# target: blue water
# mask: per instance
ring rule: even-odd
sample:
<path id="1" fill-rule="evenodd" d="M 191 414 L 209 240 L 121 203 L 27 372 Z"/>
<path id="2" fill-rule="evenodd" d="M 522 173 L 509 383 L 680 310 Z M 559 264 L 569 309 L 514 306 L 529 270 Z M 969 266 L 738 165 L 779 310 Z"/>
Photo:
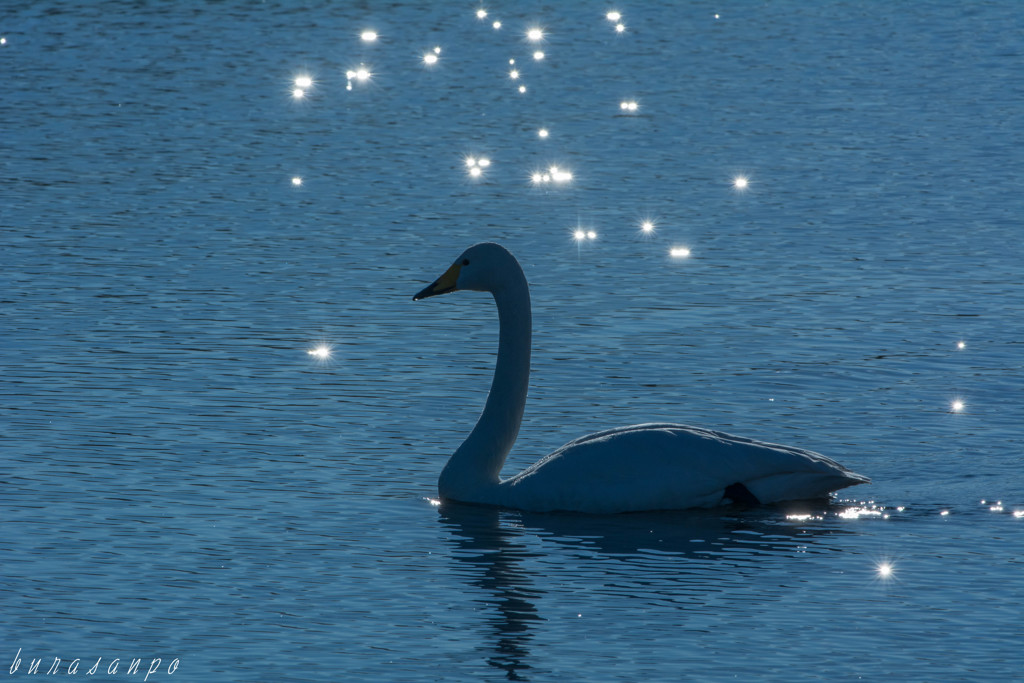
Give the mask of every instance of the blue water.
<path id="1" fill-rule="evenodd" d="M 617 34 L 605 3 L 492 3 L 481 21 L 475 3 L 23 3 L 0 11 L 0 446 L 2 450 L 0 671 L 77 667 L 75 677 L 141 680 L 156 657 L 162 661 L 150 680 L 224 681 L 731 680 L 1024 680 L 1024 454 L 1021 323 L 1024 306 L 1024 14 L 1017 2 L 679 3 L 666 1 L 618 4 L 626 30 Z M 500 240 L 522 260 L 534 297 L 534 360 L 526 422 L 505 471 L 515 472 L 566 441 L 597 429 L 651 420 L 689 423 L 821 451 L 873 479 L 825 506 L 613 516 L 532 515 L 431 503 L 439 471 L 481 410 L 494 361 L 498 320 L 487 297 L 465 293 L 413 304 L 410 297 L 473 241 Z M 534 185 L 530 174 L 557 164 L 573 181 Z M 470 177 L 465 157 L 491 159 L 481 178 Z M 548 32 L 538 48 L 523 38 L 534 21 Z M 291 93 L 300 74 L 315 80 L 302 99 Z M 333 347 L 329 361 L 307 353 L 321 343 Z M 346 80 L 362 63 L 372 78 Z M 421 58 L 441 46 L 433 67 Z"/>

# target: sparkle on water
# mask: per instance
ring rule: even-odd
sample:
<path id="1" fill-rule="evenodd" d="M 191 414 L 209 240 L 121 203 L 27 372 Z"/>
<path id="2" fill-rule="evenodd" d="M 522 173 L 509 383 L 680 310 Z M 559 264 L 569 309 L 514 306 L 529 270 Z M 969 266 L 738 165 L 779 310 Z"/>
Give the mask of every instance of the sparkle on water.
<path id="1" fill-rule="evenodd" d="M 965 404 L 963 400 L 959 398 L 954 398 L 950 403 L 950 412 L 957 413 L 962 412 L 965 408 Z"/>
<path id="2" fill-rule="evenodd" d="M 615 10 L 610 10 L 606 15 L 606 19 L 611 22 L 618 22 L 621 20 L 622 16 L 620 12 Z"/>
<path id="3" fill-rule="evenodd" d="M 517 69 L 513 69 L 509 71 L 509 76 L 512 80 L 516 80 L 520 78 L 520 73 Z"/>
<path id="4" fill-rule="evenodd" d="M 346 72 L 346 77 L 348 81 L 348 85 L 351 86 L 351 81 L 366 82 L 372 78 L 372 73 L 370 69 L 362 64 L 356 69 L 351 69 Z"/>
<path id="5" fill-rule="evenodd" d="M 538 130 L 538 137 L 542 139 L 545 139 L 549 137 L 549 133 L 548 129 L 544 128 L 542 128 Z"/>
<path id="6" fill-rule="evenodd" d="M 294 80 L 296 88 L 307 89 L 312 88 L 313 82 L 311 76 L 307 75 L 298 75 Z"/>
<path id="7" fill-rule="evenodd" d="M 639 107 L 638 103 L 634 100 L 625 100 L 620 103 L 620 109 L 624 111 L 633 112 L 638 111 Z"/>
<path id="8" fill-rule="evenodd" d="M 597 239 L 597 233 L 592 229 L 586 229 L 578 227 L 573 230 L 573 238 L 577 243 L 581 243 L 585 241 L 593 241 Z"/>
<path id="9" fill-rule="evenodd" d="M 855 520 L 864 517 L 883 517 L 883 511 L 881 508 L 862 506 L 854 506 L 845 509 L 837 514 L 838 517 L 844 519 L 851 519 Z"/>
<path id="10" fill-rule="evenodd" d="M 428 52 L 423 57 L 423 63 L 429 66 L 435 65 L 438 62 L 439 58 L 437 53 L 433 52 Z"/>
<path id="11" fill-rule="evenodd" d="M 465 159 L 465 163 L 468 175 L 472 178 L 477 179 L 482 177 L 486 168 L 490 167 L 491 163 L 490 159 L 486 157 L 481 157 L 467 156 Z"/>
<path id="12" fill-rule="evenodd" d="M 749 188 L 749 178 L 743 175 L 739 175 L 734 177 L 732 183 L 734 189 L 741 191 L 745 190 Z"/>
<path id="13" fill-rule="evenodd" d="M 550 183 L 563 184 L 571 182 L 573 178 L 573 174 L 569 171 L 560 168 L 556 165 L 552 165 L 545 171 L 534 171 L 531 175 L 531 179 L 534 184 L 546 184 Z"/>
<path id="14" fill-rule="evenodd" d="M 526 32 L 527 39 L 533 42 L 537 42 L 543 40 L 545 36 L 544 32 L 541 28 L 537 27 L 532 27 Z"/>
<path id="15" fill-rule="evenodd" d="M 494 21 L 492 25 L 493 29 L 498 30 L 502 27 L 502 22 L 500 21 Z"/>
<path id="16" fill-rule="evenodd" d="M 964 350 L 966 347 L 966 342 L 962 340 L 961 340 L 957 342 L 956 347 L 959 350 Z"/>
<path id="17" fill-rule="evenodd" d="M 333 348 L 330 344 L 321 343 L 307 350 L 307 354 L 318 361 L 323 362 L 330 360 L 332 356 Z"/>
<path id="18" fill-rule="evenodd" d="M 298 176 L 294 176 L 291 180 L 292 185 L 296 187 L 301 186 L 303 182 L 302 178 Z"/>
<path id="19" fill-rule="evenodd" d="M 656 229 L 656 225 L 653 219 L 643 219 L 640 223 L 640 231 L 645 235 L 650 235 L 654 233 Z"/>
<path id="20" fill-rule="evenodd" d="M 689 248 L 682 246 L 674 246 L 669 251 L 670 256 L 674 258 L 685 258 L 690 256 L 691 252 Z"/>
<path id="21" fill-rule="evenodd" d="M 365 42 L 375 42 L 378 38 L 378 34 L 373 30 L 364 30 L 360 35 L 361 39 Z"/>
<path id="22" fill-rule="evenodd" d="M 539 61 L 543 60 L 545 57 L 545 53 L 542 51 L 538 50 L 533 53 L 533 56 L 534 60 Z"/>

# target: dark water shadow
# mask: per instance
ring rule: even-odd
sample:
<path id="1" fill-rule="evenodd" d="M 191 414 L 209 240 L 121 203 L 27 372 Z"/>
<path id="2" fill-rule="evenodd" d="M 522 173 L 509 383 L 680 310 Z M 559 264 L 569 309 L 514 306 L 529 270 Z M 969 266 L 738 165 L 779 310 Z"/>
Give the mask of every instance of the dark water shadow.
<path id="1" fill-rule="evenodd" d="M 487 664 L 503 671 L 508 680 L 530 680 L 531 627 L 544 620 L 535 603 L 547 591 L 537 587 L 527 565 L 548 555 L 535 549 L 537 537 L 573 554 L 613 559 L 628 565 L 638 585 L 646 583 L 645 573 L 664 572 L 666 559 L 682 583 L 686 576 L 706 583 L 710 567 L 729 568 L 727 574 L 734 582 L 737 573 L 750 576 L 758 571 L 758 557 L 791 553 L 799 546 L 803 552 L 826 552 L 831 549 L 820 541 L 831 535 L 854 533 L 829 524 L 810 525 L 793 523 L 786 518 L 789 514 L 834 515 L 835 507 L 823 502 L 790 505 L 786 508 L 770 507 L 596 515 L 561 513 L 531 513 L 446 502 L 439 509 L 439 520 L 449 535 L 454 551 L 451 555 L 464 565 L 458 573 L 473 588 L 483 590 L 488 597 L 483 601 L 493 611 L 488 621 L 491 631 L 482 641 L 491 643 Z"/>

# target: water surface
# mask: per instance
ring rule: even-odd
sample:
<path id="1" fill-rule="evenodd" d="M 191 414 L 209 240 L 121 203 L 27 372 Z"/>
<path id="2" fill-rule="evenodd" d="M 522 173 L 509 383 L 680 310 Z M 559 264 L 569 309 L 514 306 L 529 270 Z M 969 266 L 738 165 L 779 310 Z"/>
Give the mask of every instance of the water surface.
<path id="1" fill-rule="evenodd" d="M 212 5 L 35 2 L 0 17 L 5 94 L 0 112 L 0 448 L 4 454 L 1 658 L 42 665 L 109 661 L 163 660 L 157 680 L 294 681 L 365 680 L 1010 680 L 1020 676 L 1024 598 L 1021 362 L 1024 79 L 1020 46 L 1024 21 L 1016 2 L 812 5 L 645 2 L 619 6 L 626 31 L 617 34 L 603 3 L 489 5 L 485 21 L 472 3 L 220 3 Z M 481 410 L 494 362 L 497 317 L 487 297 L 468 293 L 413 304 L 411 297 L 470 243 L 498 240 L 520 257 L 532 286 L 535 330 L 530 404 L 508 473 L 588 431 L 643 421 L 684 422 L 821 451 L 873 479 L 825 506 L 585 517 L 432 505 L 437 474 Z M 556 165 L 573 173 L 572 183 L 535 185 L 530 174 Z M 492 160 L 480 179 L 467 175 L 466 156 Z M 374 75 L 347 90 L 346 72 L 363 65 Z M 534 22 L 548 32 L 539 47 L 523 37 Z M 303 73 L 315 82 L 300 100 L 291 91 Z M 333 347 L 327 363 L 307 354 L 320 343 Z M 688 246 L 689 258 L 670 258 L 671 246 Z M 441 46 L 435 66 L 421 58 Z M 577 228 L 597 235 L 577 244 Z"/>

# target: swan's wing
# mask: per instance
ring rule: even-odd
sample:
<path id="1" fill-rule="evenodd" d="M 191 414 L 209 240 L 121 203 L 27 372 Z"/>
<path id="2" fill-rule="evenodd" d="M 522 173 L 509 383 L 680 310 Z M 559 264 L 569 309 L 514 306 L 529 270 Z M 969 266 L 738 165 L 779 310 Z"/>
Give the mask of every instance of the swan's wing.
<path id="1" fill-rule="evenodd" d="M 705 507 L 721 504 L 727 486 L 740 482 L 762 503 L 823 497 L 840 488 L 868 481 L 821 454 L 801 449 L 762 442 L 710 430 L 675 424 L 647 424 L 601 431 L 570 442 L 504 484 L 519 508 L 581 510 L 597 512 Z"/>

